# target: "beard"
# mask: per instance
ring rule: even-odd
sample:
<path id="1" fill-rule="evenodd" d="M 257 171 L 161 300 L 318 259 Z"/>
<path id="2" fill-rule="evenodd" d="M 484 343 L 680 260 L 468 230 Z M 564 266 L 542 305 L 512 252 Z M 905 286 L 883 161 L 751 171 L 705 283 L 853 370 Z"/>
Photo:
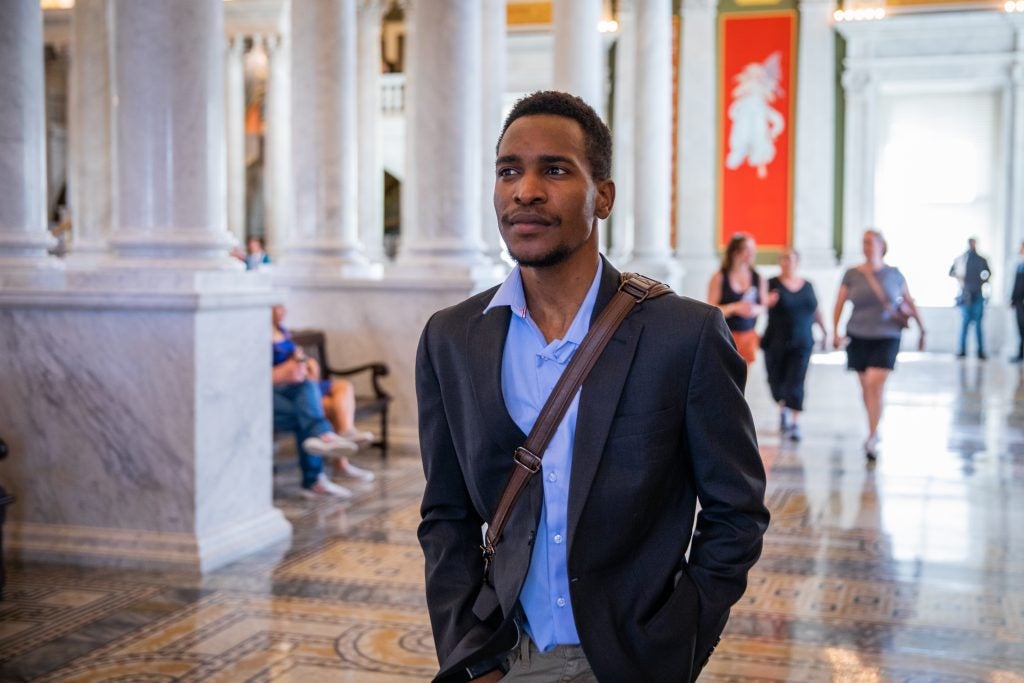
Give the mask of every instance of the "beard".
<path id="1" fill-rule="evenodd" d="M 545 268 L 557 265 L 565 261 L 571 255 L 572 251 L 568 246 L 563 244 L 555 247 L 547 253 L 532 257 L 524 257 L 510 250 L 509 255 L 520 267 L 537 268 Z"/>

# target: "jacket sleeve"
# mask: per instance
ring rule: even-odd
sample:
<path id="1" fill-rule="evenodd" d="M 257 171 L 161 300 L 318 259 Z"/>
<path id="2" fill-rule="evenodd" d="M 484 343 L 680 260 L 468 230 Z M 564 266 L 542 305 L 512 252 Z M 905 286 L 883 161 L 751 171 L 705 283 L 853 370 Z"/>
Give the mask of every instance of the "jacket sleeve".
<path id="1" fill-rule="evenodd" d="M 761 554 L 763 536 L 769 523 L 769 513 L 764 504 L 765 472 L 758 449 L 752 417 L 744 395 L 746 365 L 736 351 L 721 313 L 717 309 L 709 311 L 703 323 L 694 359 L 693 371 L 687 396 L 687 439 L 692 458 L 696 488 L 701 507 L 697 520 L 688 563 L 688 574 L 698 588 L 701 599 L 700 620 L 695 647 L 695 660 L 698 664 L 704 661 L 717 642 L 727 620 L 730 608 L 744 593 L 749 571 Z"/>
<path id="2" fill-rule="evenodd" d="M 442 669 L 452 664 L 449 660 L 457 647 L 462 654 L 487 640 L 495 630 L 473 615 L 473 605 L 482 587 L 483 565 L 480 548 L 482 519 L 473 506 L 457 456 L 432 351 L 432 318 L 421 336 L 416 363 L 416 387 L 418 403 L 420 444 L 426 481 L 421 507 L 421 521 L 418 528 L 418 537 L 425 556 L 426 597 L 437 653 Z"/>

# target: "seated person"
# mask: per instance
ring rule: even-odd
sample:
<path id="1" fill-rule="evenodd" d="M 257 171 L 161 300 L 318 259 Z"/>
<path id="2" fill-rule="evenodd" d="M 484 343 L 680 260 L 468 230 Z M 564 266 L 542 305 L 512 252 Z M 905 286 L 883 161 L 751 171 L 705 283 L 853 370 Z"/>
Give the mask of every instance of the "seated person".
<path id="1" fill-rule="evenodd" d="M 373 481 L 374 473 L 358 467 L 348 461 L 346 454 L 356 452 L 359 447 L 357 443 L 336 433 L 324 412 L 322 395 L 318 383 L 309 378 L 309 363 L 302 350 L 296 347 L 289 336 L 284 344 L 287 332 L 277 332 L 274 337 L 272 381 L 274 398 L 274 428 L 281 431 L 294 431 L 296 435 L 302 479 L 302 492 L 305 497 L 314 498 L 325 496 L 348 498 L 352 495 L 351 491 L 329 480 L 323 470 L 322 455 L 336 460 L 336 470 L 343 476 L 364 481 Z M 274 317 L 278 320 L 276 306 Z"/>
<path id="2" fill-rule="evenodd" d="M 335 432 L 345 439 L 353 442 L 358 446 L 363 446 L 372 442 L 376 437 L 372 432 L 355 429 L 354 419 L 356 403 L 354 386 L 347 380 L 335 378 L 323 379 L 320 366 L 316 359 L 306 357 L 308 379 L 317 383 L 323 398 L 322 402 L 324 413 L 333 426 Z M 287 312 L 283 305 L 275 305 L 272 310 L 272 336 L 275 365 L 290 357 L 296 353 L 296 346 L 283 322 Z"/>
<path id="3" fill-rule="evenodd" d="M 271 264 L 270 256 L 265 252 L 265 239 L 261 236 L 255 235 L 249 237 L 247 241 L 247 253 L 243 259 L 246 265 L 246 270 L 258 270 L 261 266 Z"/>

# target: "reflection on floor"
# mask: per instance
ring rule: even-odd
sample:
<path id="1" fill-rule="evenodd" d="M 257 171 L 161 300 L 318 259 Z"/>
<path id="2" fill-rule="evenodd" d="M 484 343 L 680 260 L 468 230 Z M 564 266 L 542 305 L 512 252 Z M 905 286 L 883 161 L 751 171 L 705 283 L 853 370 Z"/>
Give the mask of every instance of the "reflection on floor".
<path id="1" fill-rule="evenodd" d="M 752 575 L 748 592 L 734 610 L 726 636 L 701 681 L 1024 681 L 1024 375 L 1017 366 L 905 354 L 889 388 L 878 466 L 867 468 L 860 448 L 865 435 L 856 379 L 841 368 L 839 354 L 817 356 L 811 371 L 802 443 L 781 443 L 760 365 L 753 368 L 748 391 L 769 473 L 769 503 L 774 515 L 763 558 Z M 296 497 L 295 472 L 279 474 L 275 498 L 297 529 L 291 550 L 254 557 L 207 576 L 34 566 L 10 567 L 8 598 L 0 606 L 0 680 L 127 680 L 422 681 L 434 671 L 435 662 L 422 593 L 422 559 L 414 536 L 422 475 L 414 453 L 380 464 L 368 455 L 363 461 L 378 470 L 378 481 L 362 486 L 353 503 L 308 502 Z"/>

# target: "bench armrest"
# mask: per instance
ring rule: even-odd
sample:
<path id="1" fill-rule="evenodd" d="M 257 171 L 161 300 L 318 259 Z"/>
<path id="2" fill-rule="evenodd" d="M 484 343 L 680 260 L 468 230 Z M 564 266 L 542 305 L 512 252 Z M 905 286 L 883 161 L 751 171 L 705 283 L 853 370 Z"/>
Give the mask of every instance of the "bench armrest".
<path id="1" fill-rule="evenodd" d="M 389 374 L 389 368 L 385 363 L 374 362 L 352 367 L 344 368 L 322 367 L 325 376 L 349 376 L 367 372 L 371 373 L 371 381 L 376 398 L 382 398 L 390 400 L 391 396 L 386 392 L 380 384 L 379 379 Z"/>

